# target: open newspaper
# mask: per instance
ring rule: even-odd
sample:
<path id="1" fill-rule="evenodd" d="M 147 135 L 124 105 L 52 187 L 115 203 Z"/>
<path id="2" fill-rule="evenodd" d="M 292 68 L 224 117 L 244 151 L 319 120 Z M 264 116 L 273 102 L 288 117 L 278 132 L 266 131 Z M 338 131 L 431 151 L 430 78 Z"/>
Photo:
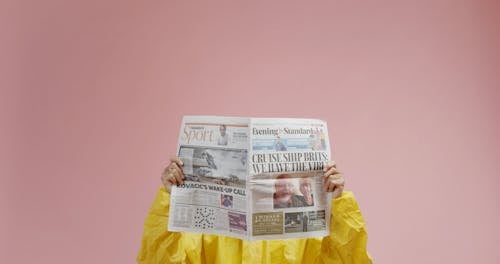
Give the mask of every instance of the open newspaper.
<path id="1" fill-rule="evenodd" d="M 184 164 L 183 169 L 185 176 L 184 184 L 172 188 L 168 229 L 172 231 L 185 231 L 224 235 L 248 240 L 263 239 L 277 239 L 322 236 L 329 234 L 330 201 L 329 196 L 323 189 L 323 167 L 330 158 L 330 150 L 326 122 L 314 119 L 237 118 L 231 117 L 196 116 L 185 116 L 181 126 L 178 147 L 178 155 Z"/>

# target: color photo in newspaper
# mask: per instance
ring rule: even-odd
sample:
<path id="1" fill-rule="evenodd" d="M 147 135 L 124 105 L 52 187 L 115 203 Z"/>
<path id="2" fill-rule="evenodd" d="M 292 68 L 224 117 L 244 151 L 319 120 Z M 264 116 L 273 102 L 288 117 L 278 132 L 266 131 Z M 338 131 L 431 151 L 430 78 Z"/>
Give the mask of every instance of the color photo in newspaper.
<path id="1" fill-rule="evenodd" d="M 229 117 L 188 116 L 183 119 L 179 138 L 178 155 L 184 163 L 183 170 L 186 177 L 184 184 L 172 188 L 170 214 L 168 229 L 172 231 L 182 231 L 224 235 L 244 239 L 275 239 L 323 236 L 329 233 L 330 200 L 322 187 L 323 166 L 330 158 L 330 153 L 326 123 L 320 120 L 308 119 L 235 118 Z"/>

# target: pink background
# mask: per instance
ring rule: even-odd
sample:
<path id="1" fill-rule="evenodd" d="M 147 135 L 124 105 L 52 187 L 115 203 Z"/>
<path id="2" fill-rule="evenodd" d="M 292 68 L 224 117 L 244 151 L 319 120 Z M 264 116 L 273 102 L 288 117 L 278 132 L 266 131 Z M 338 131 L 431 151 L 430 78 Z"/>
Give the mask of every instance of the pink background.
<path id="1" fill-rule="evenodd" d="M 181 116 L 199 114 L 272 117 L 308 117 L 325 119 L 329 125 L 334 157 L 347 180 L 347 189 L 355 191 L 369 228 L 369 249 L 376 263 L 498 263 L 500 256 L 499 164 L 500 160 L 499 84 L 500 10 L 498 1 L 309 1 L 200 1 L 196 4 L 189 1 L 50 1 L 14 1 L 0 3 L 0 118 L 1 124 L 0 263 L 134 263 L 139 248 L 144 219 L 160 183 L 160 173 L 175 150 Z"/>

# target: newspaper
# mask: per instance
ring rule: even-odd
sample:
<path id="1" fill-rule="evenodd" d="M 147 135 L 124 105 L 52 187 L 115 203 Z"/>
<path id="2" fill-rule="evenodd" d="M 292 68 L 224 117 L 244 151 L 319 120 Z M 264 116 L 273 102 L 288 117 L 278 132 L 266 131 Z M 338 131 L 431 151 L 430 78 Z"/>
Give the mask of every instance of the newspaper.
<path id="1" fill-rule="evenodd" d="M 324 236 L 329 234 L 331 198 L 323 189 L 323 167 L 330 158 L 330 149 L 326 122 L 314 119 L 239 118 L 231 117 L 197 116 L 185 116 L 182 121 L 178 145 L 178 155 L 184 164 L 185 183 L 172 188 L 168 229 L 172 231 L 184 231 L 223 235 L 247 240 L 297 238 Z"/>

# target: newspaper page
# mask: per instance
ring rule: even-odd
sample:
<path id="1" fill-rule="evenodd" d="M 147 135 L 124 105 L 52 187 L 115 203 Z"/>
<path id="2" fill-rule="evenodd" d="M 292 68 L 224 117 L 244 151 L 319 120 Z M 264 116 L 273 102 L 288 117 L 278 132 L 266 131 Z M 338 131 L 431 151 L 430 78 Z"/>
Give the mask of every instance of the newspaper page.
<path id="1" fill-rule="evenodd" d="M 168 228 L 172 231 L 184 231 L 217 234 L 248 239 L 247 215 L 248 209 L 248 201 L 246 193 L 247 187 L 247 169 L 249 142 L 249 119 L 245 118 L 213 117 L 205 117 L 184 117 L 181 127 L 178 148 L 178 156 L 184 162 L 183 170 L 185 177 L 184 184 L 172 188 L 171 194 L 170 213 Z"/>
<path id="2" fill-rule="evenodd" d="M 251 227 L 251 235 L 253 239 L 274 239 L 324 236 L 329 234 L 330 200 L 323 188 L 323 167 L 330 159 L 330 153 L 326 123 L 320 120 L 304 119 L 251 119 L 251 127 L 250 136 L 251 148 L 249 162 L 249 196 L 251 212 L 251 217 L 249 223 Z"/>
<path id="3" fill-rule="evenodd" d="M 330 153 L 326 122 L 319 120 L 305 119 L 236 118 L 230 117 L 188 116 L 183 119 L 179 136 L 178 155 L 184 164 L 183 169 L 186 178 L 184 184 L 172 187 L 168 230 L 224 235 L 249 240 L 323 236 L 329 233 L 330 200 L 322 188 L 323 165 L 330 159 Z"/>

